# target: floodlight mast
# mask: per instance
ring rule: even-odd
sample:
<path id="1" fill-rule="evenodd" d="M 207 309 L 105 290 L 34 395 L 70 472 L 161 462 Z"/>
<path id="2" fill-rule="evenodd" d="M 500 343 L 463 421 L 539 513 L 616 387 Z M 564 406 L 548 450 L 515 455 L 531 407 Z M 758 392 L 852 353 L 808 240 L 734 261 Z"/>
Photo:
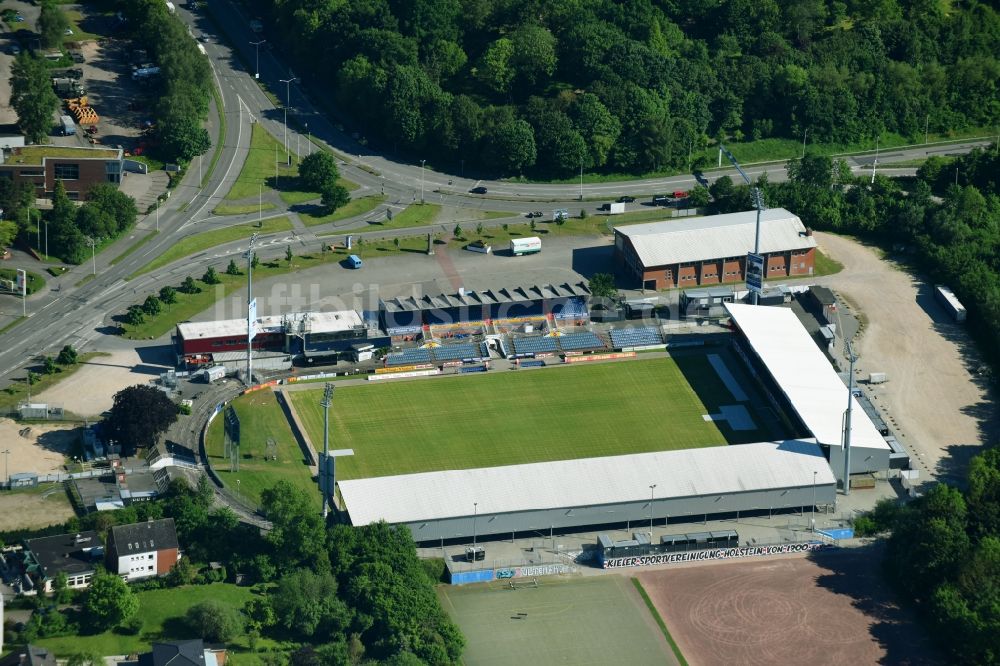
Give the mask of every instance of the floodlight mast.
<path id="1" fill-rule="evenodd" d="M 246 383 L 248 387 L 253 385 L 252 374 L 252 349 L 253 329 L 254 325 L 252 312 L 251 312 L 253 300 L 252 293 L 252 281 L 253 255 L 254 247 L 259 234 L 255 232 L 250 239 L 246 255 L 248 263 L 248 290 L 247 303 L 248 307 L 247 316 L 247 374 Z"/>
<path id="2" fill-rule="evenodd" d="M 754 254 L 760 254 L 760 244 L 761 212 L 765 208 L 762 193 L 759 187 L 755 185 L 744 171 L 737 160 L 732 154 L 724 145 L 720 144 L 720 151 L 724 153 L 747 184 L 751 189 L 751 195 L 756 212 L 756 222 L 754 248 Z M 753 305 L 758 305 L 759 294 L 754 290 L 752 298 Z M 766 266 L 764 272 L 766 275 Z"/>
<path id="3" fill-rule="evenodd" d="M 329 409 L 332 402 L 334 387 L 330 382 L 325 384 L 323 399 L 320 404 L 324 409 L 324 432 L 323 453 L 320 462 L 319 476 L 320 488 L 322 495 L 322 514 L 324 519 L 327 518 L 329 509 L 329 497 L 333 491 L 327 487 L 330 479 L 329 470 Z"/>

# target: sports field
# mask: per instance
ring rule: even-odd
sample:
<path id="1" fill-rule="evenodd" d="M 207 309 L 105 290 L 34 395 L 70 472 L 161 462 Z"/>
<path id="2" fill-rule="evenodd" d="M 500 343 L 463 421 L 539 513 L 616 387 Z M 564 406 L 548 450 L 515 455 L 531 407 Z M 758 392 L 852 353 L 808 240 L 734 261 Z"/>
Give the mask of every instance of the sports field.
<path id="1" fill-rule="evenodd" d="M 523 586 L 513 591 L 502 583 L 438 588 L 443 606 L 460 628 L 468 641 L 462 661 L 470 666 L 486 665 L 571 664 L 575 666 L 618 664 L 643 664 L 676 665 L 676 660 L 654 620 L 628 578 L 621 576 L 598 577 L 566 580 L 539 578 L 539 587 Z"/>
<path id="2" fill-rule="evenodd" d="M 710 411 L 703 402 L 716 402 L 703 385 L 697 395 L 671 359 L 644 360 L 516 371 L 337 387 L 331 410 L 331 447 L 354 449 L 355 456 L 337 459 L 337 478 L 352 479 L 450 469 L 463 469 L 723 445 L 728 441 L 716 424 L 703 418 Z M 322 389 L 288 393 L 313 443 L 322 441 Z M 725 388 L 716 377 L 719 400 L 733 402 L 722 395 Z"/>
<path id="3" fill-rule="evenodd" d="M 320 497 L 316 485 L 312 479 L 312 472 L 305 459 L 283 412 L 272 390 L 262 390 L 235 399 L 232 403 L 239 417 L 241 434 L 239 472 L 230 472 L 230 461 L 224 455 L 224 420 L 222 414 L 216 417 L 209 428 L 206 439 L 206 452 L 213 468 L 230 492 L 238 492 L 242 500 L 253 505 L 259 505 L 261 492 L 281 480 L 286 480 L 314 497 L 319 507 Z M 276 460 L 267 458 L 267 439 L 275 441 Z"/>

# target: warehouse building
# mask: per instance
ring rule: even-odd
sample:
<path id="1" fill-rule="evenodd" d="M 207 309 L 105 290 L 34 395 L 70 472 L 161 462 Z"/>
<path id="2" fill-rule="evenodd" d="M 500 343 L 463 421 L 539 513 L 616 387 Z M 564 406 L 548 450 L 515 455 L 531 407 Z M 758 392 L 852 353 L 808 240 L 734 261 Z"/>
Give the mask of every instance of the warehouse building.
<path id="1" fill-rule="evenodd" d="M 546 285 L 528 285 L 478 291 L 460 289 L 455 293 L 380 300 L 379 318 L 382 329 L 392 336 L 406 335 L 419 332 L 423 327 L 447 324 L 546 317 L 578 321 L 587 320 L 587 305 L 591 292 L 584 282 L 574 284 Z"/>
<path id="2" fill-rule="evenodd" d="M 765 307 L 728 303 L 724 306 L 731 317 L 737 333 L 735 349 L 746 363 L 752 375 L 758 378 L 769 400 L 777 407 L 776 412 L 795 420 L 788 425 L 800 434 L 807 435 L 822 448 L 839 481 L 843 481 L 844 454 L 843 447 L 843 422 L 849 390 L 823 352 L 816 344 L 791 309 L 779 307 Z M 890 445 L 857 400 L 852 395 L 851 474 L 868 474 L 890 470 Z"/>
<path id="3" fill-rule="evenodd" d="M 755 246 L 756 211 L 615 227 L 615 258 L 618 269 L 645 289 L 655 290 L 682 287 L 686 288 L 740 282 L 745 279 L 746 254 Z M 764 210 L 761 215 L 760 253 L 765 257 L 765 278 L 812 275 L 814 268 L 816 241 L 797 216 L 784 209 Z"/>
<path id="4" fill-rule="evenodd" d="M 340 481 L 339 488 L 352 525 L 365 525 L 382 520 L 409 527 L 417 543 L 485 536 L 613 525 L 653 520 L 661 524 L 689 519 L 700 520 L 771 512 L 834 503 L 837 483 L 819 447 L 806 441 L 772 442 L 472 469 L 456 470 Z"/>

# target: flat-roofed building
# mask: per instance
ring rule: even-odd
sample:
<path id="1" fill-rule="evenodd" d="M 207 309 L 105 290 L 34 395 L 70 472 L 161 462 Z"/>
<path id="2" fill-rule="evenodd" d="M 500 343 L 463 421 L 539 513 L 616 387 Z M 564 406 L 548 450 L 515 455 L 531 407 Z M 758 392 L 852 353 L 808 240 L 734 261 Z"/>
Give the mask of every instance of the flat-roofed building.
<path id="1" fill-rule="evenodd" d="M 740 282 L 745 279 L 746 254 L 754 249 L 756 228 L 756 210 L 728 214 L 615 227 L 615 256 L 618 269 L 647 289 L 686 288 Z M 814 268 L 816 241 L 797 216 L 784 209 L 766 209 L 761 215 L 760 253 L 765 257 L 765 279 L 813 274 Z"/>
<path id="2" fill-rule="evenodd" d="M 117 187 L 121 181 L 123 169 L 123 150 L 119 148 L 30 145 L 12 149 L 11 154 L 0 163 L 0 176 L 33 184 L 37 198 L 52 198 L 57 181 L 62 181 L 69 198 L 73 200 L 86 200 L 88 192 L 95 184 L 112 183 Z"/>

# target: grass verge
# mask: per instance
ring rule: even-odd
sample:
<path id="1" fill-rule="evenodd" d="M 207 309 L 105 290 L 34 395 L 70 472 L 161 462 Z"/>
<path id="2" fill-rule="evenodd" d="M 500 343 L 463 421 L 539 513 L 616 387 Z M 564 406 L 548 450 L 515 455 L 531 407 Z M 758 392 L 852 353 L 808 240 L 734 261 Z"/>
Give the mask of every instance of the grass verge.
<path id="1" fill-rule="evenodd" d="M 77 364 L 65 366 L 58 366 L 59 371 L 52 375 L 44 374 L 40 363 L 33 363 L 27 367 L 36 376 L 31 384 L 31 391 L 34 396 L 76 373 L 84 364 L 95 358 L 109 356 L 109 354 L 102 352 L 88 352 L 80 355 Z M 21 400 L 26 398 L 28 392 L 27 373 L 22 377 L 13 379 L 11 383 L 0 392 L 0 411 L 7 411 L 13 409 Z"/>
<path id="2" fill-rule="evenodd" d="M 843 270 L 843 264 L 829 257 L 816 248 L 814 263 L 814 276 L 822 276 L 836 274 Z"/>
<path id="3" fill-rule="evenodd" d="M 276 208 L 275 204 L 268 202 L 244 204 L 227 204 L 221 203 L 212 210 L 213 214 L 222 216 L 229 215 L 242 215 L 261 211 L 270 211 Z"/>
<path id="4" fill-rule="evenodd" d="M 0 327 L 0 334 L 4 333 L 8 330 L 12 328 L 22 321 L 27 318 L 22 316 L 17 316 L 16 318 L 2 327 Z"/>
<path id="5" fill-rule="evenodd" d="M 133 244 L 123 252 L 113 259 L 111 260 L 110 264 L 115 265 L 143 246 L 157 235 L 158 231 L 154 230 L 143 237 L 137 242 Z"/>
<path id="6" fill-rule="evenodd" d="M 252 126 L 251 141 L 247 157 L 239 175 L 225 198 L 229 200 L 248 199 L 258 193 L 261 186 L 280 190 L 283 184 L 291 191 L 295 188 L 288 186 L 289 179 L 297 181 L 298 171 L 298 161 L 295 155 L 291 153 L 291 164 L 286 162 L 283 144 L 266 131 L 258 122 Z"/>
<path id="7" fill-rule="evenodd" d="M 265 390 L 242 396 L 231 403 L 240 419 L 241 434 L 239 471 L 232 472 L 224 450 L 224 419 L 215 419 L 209 429 L 206 440 L 206 452 L 213 468 L 231 492 L 239 491 L 240 498 L 259 507 L 262 492 L 280 480 L 286 480 L 304 491 L 307 496 L 315 498 L 316 509 L 320 509 L 320 499 L 309 467 L 273 391 Z M 276 445 L 269 451 L 267 441 L 272 440 Z M 268 458 L 269 453 L 277 459 Z"/>
<path id="8" fill-rule="evenodd" d="M 199 187 L 203 189 L 209 180 L 221 156 L 227 134 L 227 122 L 223 108 L 222 99 L 217 87 L 213 84 L 212 91 L 219 123 L 219 134 L 208 169 L 203 175 Z"/>
<path id="9" fill-rule="evenodd" d="M 382 220 L 370 223 L 373 227 L 386 230 L 425 226 L 433 223 L 442 209 L 441 205 L 424 203 L 407 206 L 402 212 L 395 214 L 391 220 Z"/>
<path id="10" fill-rule="evenodd" d="M 140 270 L 132 274 L 130 278 L 149 272 L 185 257 L 230 242 L 247 238 L 256 233 L 263 235 L 289 230 L 293 227 L 288 217 L 283 216 L 264 220 L 262 226 L 258 227 L 256 222 L 238 224 L 186 237 L 176 243 Z"/>
<path id="11" fill-rule="evenodd" d="M 638 579 L 632 576 L 631 580 L 656 622 L 674 654 L 681 666 L 689 666 L 687 662 L 675 641 L 667 628 L 665 623 Z"/>
<path id="12" fill-rule="evenodd" d="M 711 383 L 712 393 L 695 392 L 673 359 L 646 359 L 639 361 L 553 368 L 537 371 L 452 377 L 419 381 L 349 386 L 339 389 L 331 414 L 331 436 L 344 448 L 354 448 L 355 455 L 338 460 L 338 477 L 351 479 L 462 468 L 483 467 L 723 445 L 728 441 L 716 424 L 703 418 L 709 412 L 705 402 L 717 402 L 726 389 L 716 377 Z M 289 393 L 311 441 L 323 441 L 323 412 L 320 406 L 321 389 Z M 670 427 L 644 416 L 657 411 L 672 414 Z M 456 420 L 448 415 L 463 407 L 476 411 L 474 418 Z M 446 431 L 438 427 L 441 422 L 450 423 Z M 615 387 L 609 393 L 594 387 Z"/>
<path id="13" fill-rule="evenodd" d="M 307 212 L 300 213 L 300 218 L 306 226 L 314 226 L 349 218 L 364 214 L 374 209 L 384 201 L 385 197 L 381 195 L 372 195 L 351 200 L 344 206 L 329 214 L 323 215 Z"/>

